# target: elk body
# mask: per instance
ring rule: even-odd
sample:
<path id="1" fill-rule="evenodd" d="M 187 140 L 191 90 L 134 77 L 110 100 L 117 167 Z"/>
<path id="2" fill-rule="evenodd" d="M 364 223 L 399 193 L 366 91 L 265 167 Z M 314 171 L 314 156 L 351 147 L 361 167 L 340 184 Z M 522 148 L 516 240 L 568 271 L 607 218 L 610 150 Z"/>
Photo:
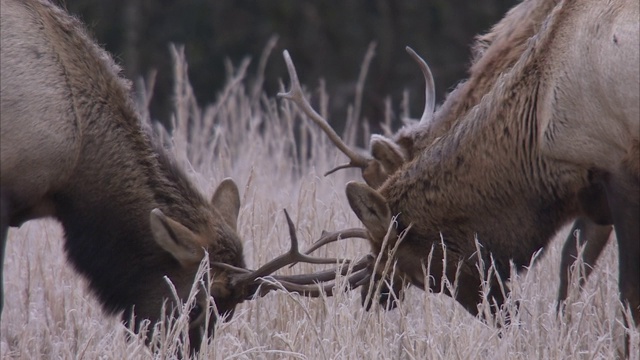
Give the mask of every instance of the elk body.
<path id="1" fill-rule="evenodd" d="M 240 203 L 238 189 L 231 179 L 223 181 L 209 201 L 200 193 L 145 129 L 130 99 L 129 86 L 108 54 L 92 42 L 78 21 L 44 0 L 2 0 L 1 23 L 1 145 L 0 218 L 1 222 L 0 265 L 3 259 L 8 227 L 17 226 L 31 219 L 54 217 L 62 224 L 65 234 L 65 251 L 74 268 L 89 280 L 90 287 L 108 313 L 123 312 L 123 320 L 128 321 L 134 314 L 137 324 L 144 319 L 160 321 L 163 303 L 174 298 L 165 277 L 172 282 L 179 298 L 184 302 L 192 288 L 199 265 L 207 253 L 212 267 L 210 288 L 199 290 L 190 318 L 189 336 L 193 347 L 198 348 L 204 335 L 212 333 L 213 320 L 205 330 L 205 317 L 209 293 L 214 299 L 219 314 L 232 313 L 237 304 L 253 296 L 260 287 L 261 295 L 275 288 L 261 282 L 260 278 L 294 261 L 325 261 L 299 256 L 292 229 L 292 252 L 278 258 L 254 272 L 245 269 L 242 246 L 236 227 Z M 306 280 L 298 277 L 296 283 L 283 287 L 292 291 L 312 295 L 320 293 L 314 277 Z M 169 303 L 169 309 L 180 305 Z"/>
<path id="2" fill-rule="evenodd" d="M 433 100 L 436 95 L 427 95 L 427 105 L 421 120 L 418 124 L 400 129 L 391 139 L 377 135 L 372 136 L 370 145 L 372 158 L 363 169 L 363 176 L 368 185 L 377 189 L 392 174 L 448 130 L 488 93 L 501 75 L 512 67 L 526 49 L 530 38 L 538 33 L 548 15 L 559 2 L 558 0 L 527 0 L 512 8 L 498 24 L 488 33 L 478 37 L 473 49 L 475 54 L 469 73 L 469 78 L 458 86 L 452 93 L 447 96 L 447 100 L 437 112 L 433 112 Z M 558 294 L 558 307 L 566 299 L 571 267 L 578 257 L 576 242 L 585 247 L 581 255 L 585 265 L 585 276 L 588 277 L 599 256 L 607 243 L 612 229 L 612 225 L 600 225 L 586 216 L 580 216 L 575 222 L 565 242 L 562 253 L 560 271 L 560 284 Z M 594 184 L 577 195 L 587 201 L 596 202 L 604 196 L 601 184 Z M 428 78 L 426 92 L 433 93 L 433 89 Z M 608 209 L 605 201 L 602 209 L 597 210 L 607 213 Z M 581 284 L 586 279 L 580 278 Z M 423 69 L 428 65 L 422 63 Z"/>
<path id="3" fill-rule="evenodd" d="M 445 273 L 448 279 L 457 279 L 459 287 L 453 296 L 474 315 L 480 300 L 480 281 L 476 267 L 474 239 L 476 235 L 481 245 L 481 255 L 487 265 L 493 260 L 500 279 L 508 278 L 510 260 L 519 268 L 526 266 L 534 252 L 542 248 L 564 223 L 578 215 L 589 216 L 594 222 L 615 223 L 620 250 L 620 288 L 622 300 L 631 307 L 635 322 L 639 321 L 640 303 L 638 208 L 638 134 L 639 126 L 638 53 L 637 4 L 620 2 L 608 5 L 588 2 L 562 3 L 552 11 L 545 25 L 531 42 L 518 61 L 494 86 L 481 102 L 459 120 L 441 137 L 395 173 L 376 191 L 362 184 L 349 183 L 347 193 L 352 208 L 368 229 L 375 244 L 381 243 L 392 215 L 399 214 L 397 232 L 413 224 L 397 252 L 398 266 L 415 285 L 440 289 L 438 274 Z M 426 285 L 420 264 L 427 260 L 416 256 L 440 242 L 440 235 L 448 257 L 444 270 L 438 260 L 432 262 L 433 281 Z M 604 186 L 607 203 L 582 201 L 581 193 L 595 186 Z M 502 299 L 499 288 L 493 287 L 489 293 L 500 306 Z M 442 258 L 441 249 L 436 245 L 434 258 Z M 586 49 L 578 44 L 594 44 Z"/>
<path id="4" fill-rule="evenodd" d="M 499 279 L 508 278 L 511 260 L 519 270 L 527 265 L 535 252 L 543 248 L 562 225 L 578 216 L 592 224 L 615 225 L 619 247 L 619 282 L 621 301 L 630 307 L 636 324 L 640 319 L 640 285 L 639 182 L 640 150 L 638 146 L 640 94 L 638 68 L 638 4 L 634 2 L 565 1 L 558 4 L 550 3 L 542 24 L 514 62 L 495 75 L 483 97 L 456 118 L 425 126 L 422 131 L 431 131 L 444 123 L 433 138 L 420 133 L 420 125 L 409 133 L 424 143 L 408 143 L 413 155 L 402 157 L 402 165 L 385 176 L 380 187 L 349 182 L 346 192 L 351 207 L 366 227 L 374 252 L 380 252 L 385 236 L 389 236 L 389 247 L 393 248 L 398 234 L 407 231 L 395 254 L 398 270 L 406 280 L 419 287 L 441 291 L 441 275 L 459 284 L 456 293 L 450 294 L 471 313 L 476 315 L 481 301 L 481 278 L 477 268 L 479 255 L 486 267 L 493 262 Z M 499 308 L 504 299 L 498 282 L 493 282 L 488 294 Z M 605 244 L 611 227 L 599 227 L 598 243 Z M 458 98 L 451 94 L 438 112 L 455 106 Z M 431 276 L 427 282 L 423 269 L 428 264 Z M 391 234 L 386 233 L 395 214 L 395 225 Z M 402 138 L 396 138 L 395 146 L 403 150 Z M 483 54 L 475 66 L 486 60 Z M 474 240 L 478 237 L 480 254 Z M 443 266 L 444 248 L 447 256 Z"/>
<path id="5" fill-rule="evenodd" d="M 559 2 L 558 0 L 527 0 L 511 9 L 508 13 L 489 33 L 479 37 L 474 50 L 476 55 L 470 70 L 470 85 L 465 84 L 466 92 L 478 93 L 472 97 L 476 105 L 480 100 L 481 96 L 488 91 L 497 80 L 500 74 L 511 68 L 526 49 L 530 38 L 539 32 L 549 14 Z M 576 220 L 565 242 L 562 252 L 560 268 L 560 282 L 558 294 L 558 306 L 562 305 L 567 296 L 568 285 L 571 267 L 578 258 L 576 241 L 585 248 L 580 255 L 585 265 L 585 277 L 588 277 L 604 247 L 607 243 L 613 229 L 611 225 L 602 225 L 595 222 L 584 214 Z M 601 184 L 595 184 L 577 194 L 582 201 L 596 203 L 601 202 L 602 209 L 592 210 L 606 213 L 609 209 L 606 200 L 602 200 L 604 190 Z M 583 283 L 586 279 L 581 277 L 579 282 Z M 467 95 L 461 99 L 470 99 Z M 455 119 L 461 116 L 456 114 Z M 482 89 L 479 94 L 477 89 Z"/>
<path id="6" fill-rule="evenodd" d="M 391 139 L 378 136 L 372 137 L 371 146 L 373 158 L 382 164 L 384 169 L 392 169 L 387 173 L 392 173 L 447 131 L 489 92 L 501 74 L 511 69 L 526 49 L 530 38 L 538 33 L 547 17 L 559 1 L 555 0 L 525 0 L 510 10 L 500 22 L 495 25 L 489 33 L 478 37 L 473 49 L 475 55 L 469 71 L 469 79 L 460 84 L 448 97 L 444 105 L 430 118 L 424 115 L 421 122 L 416 126 L 409 126 L 402 129 Z M 612 225 L 600 225 L 586 216 L 580 216 L 575 222 L 566 240 L 562 252 L 560 270 L 560 282 L 558 294 L 558 307 L 566 299 L 571 267 L 578 257 L 576 241 L 585 247 L 581 255 L 585 265 L 585 276 L 588 277 L 599 256 L 607 243 L 612 229 Z M 594 184 L 577 195 L 587 201 L 596 201 L 603 196 L 602 184 Z M 386 178 L 373 180 L 381 185 Z M 605 201 L 604 208 L 598 211 L 609 211 Z M 374 186 L 371 181 L 366 181 L 370 186 Z M 581 284 L 586 279 L 580 278 Z"/>
<path id="7" fill-rule="evenodd" d="M 370 143 L 370 157 L 361 155 L 349 149 L 329 127 L 325 121 L 311 111 L 299 91 L 294 96 L 284 95 L 300 104 L 311 118 L 322 127 L 336 144 L 352 160 L 349 164 L 341 166 L 331 172 L 344 167 L 357 167 L 361 169 L 363 177 L 367 184 L 375 189 L 379 188 L 390 176 L 446 132 L 489 92 L 501 74 L 509 70 L 515 64 L 527 47 L 529 38 L 537 34 L 552 9 L 558 4 L 558 0 L 528 0 L 514 7 L 489 33 L 479 37 L 474 47 L 475 56 L 469 72 L 469 79 L 461 83 L 448 96 L 442 107 L 435 112 L 435 98 L 433 80 L 427 64 L 412 51 L 407 49 L 420 65 L 425 76 L 426 88 L 425 110 L 419 122 L 406 125 L 390 138 L 379 135 L 372 135 Z M 599 256 L 607 242 L 612 229 L 612 225 L 600 225 L 586 216 L 580 216 L 575 222 L 563 248 L 560 273 L 560 285 L 558 295 L 559 308 L 566 298 L 571 267 L 578 258 L 576 240 L 585 247 L 581 255 L 585 265 L 585 277 L 589 275 Z M 597 183 L 577 194 L 584 201 L 595 203 L 600 202 L 603 208 L 597 211 L 608 212 L 608 205 L 602 199 L 604 195 L 602 185 Z M 393 306 L 395 302 L 389 303 L 388 289 L 383 285 L 383 296 L 379 299 L 382 304 Z M 313 249 L 326 244 L 327 240 L 333 241 L 339 237 L 335 232 L 332 236 L 325 236 Z M 394 298 L 399 298 L 402 284 L 399 280 L 394 283 Z M 364 299 L 369 290 L 364 286 L 362 290 Z M 579 282 L 583 283 L 585 279 L 581 277 Z M 294 71 L 292 64 L 290 72 Z"/>

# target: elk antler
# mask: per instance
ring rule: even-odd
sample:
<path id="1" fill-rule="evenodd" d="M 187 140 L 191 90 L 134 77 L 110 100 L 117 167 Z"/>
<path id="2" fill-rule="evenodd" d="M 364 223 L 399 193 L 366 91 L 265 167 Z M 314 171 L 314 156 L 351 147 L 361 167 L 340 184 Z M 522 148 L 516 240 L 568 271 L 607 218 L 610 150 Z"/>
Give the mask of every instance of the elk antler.
<path id="1" fill-rule="evenodd" d="M 352 228 L 348 229 L 334 232 L 329 232 L 323 231 L 321 238 L 314 243 L 311 248 L 304 252 L 308 255 L 319 248 L 330 243 L 335 242 L 339 240 L 350 238 L 358 238 L 369 239 L 369 236 L 367 230 L 360 228 Z"/>
<path id="2" fill-rule="evenodd" d="M 349 274 L 346 281 L 350 289 L 356 288 L 369 281 L 371 274 L 371 264 L 375 261 L 374 256 L 370 254 L 357 261 L 352 267 L 347 264 L 343 264 L 338 268 L 310 274 L 283 276 L 271 276 L 277 282 L 269 282 L 267 279 L 263 280 L 258 295 L 263 296 L 270 291 L 279 289 L 311 297 L 318 297 L 323 294 L 327 296 L 333 296 L 335 285 L 336 287 L 335 279 L 338 273 L 342 276 Z M 321 286 L 317 283 L 326 283 Z"/>
<path id="3" fill-rule="evenodd" d="M 332 258 L 318 258 L 301 254 L 298 249 L 298 241 L 293 223 L 287 211 L 285 210 L 291 241 L 290 250 L 285 254 L 279 256 L 254 271 L 236 267 L 224 263 L 214 262 L 210 265 L 230 271 L 231 287 L 237 289 L 243 299 L 247 299 L 256 295 L 263 296 L 272 290 L 282 289 L 291 292 L 313 297 L 318 297 L 322 295 L 332 296 L 337 274 L 344 276 L 351 272 L 346 281 L 352 289 L 366 282 L 370 275 L 370 265 L 374 259 L 372 255 L 366 256 L 352 265 L 351 261 Z M 270 275 L 274 272 L 290 264 L 301 262 L 317 264 L 333 264 L 342 263 L 337 268 L 310 274 L 284 276 Z M 319 283 L 328 283 L 320 286 Z"/>
<path id="4" fill-rule="evenodd" d="M 336 241 L 351 238 L 356 238 L 369 239 L 367 230 L 360 228 L 351 228 L 349 229 L 332 232 L 323 231 L 320 238 L 312 245 L 312 247 L 305 251 L 305 255 L 309 255 L 314 251 L 323 246 Z M 298 263 L 293 263 L 288 266 L 292 267 Z"/>
<path id="5" fill-rule="evenodd" d="M 425 79 L 425 107 L 422 116 L 420 120 L 420 125 L 430 121 L 433 117 L 435 106 L 436 101 L 434 80 L 432 74 L 428 65 L 413 49 L 408 46 L 405 49 L 409 54 L 418 64 L 422 71 L 423 75 Z"/>
<path id="6" fill-rule="evenodd" d="M 324 131 L 332 142 L 350 159 L 349 163 L 341 165 L 325 173 L 325 176 L 343 168 L 357 167 L 365 170 L 373 159 L 369 157 L 360 154 L 347 146 L 339 136 L 330 126 L 324 118 L 316 112 L 304 96 L 296 71 L 288 51 L 284 50 L 283 54 L 291 81 L 291 88 L 287 93 L 282 92 L 278 93 L 277 96 L 294 102 L 306 115 Z"/>

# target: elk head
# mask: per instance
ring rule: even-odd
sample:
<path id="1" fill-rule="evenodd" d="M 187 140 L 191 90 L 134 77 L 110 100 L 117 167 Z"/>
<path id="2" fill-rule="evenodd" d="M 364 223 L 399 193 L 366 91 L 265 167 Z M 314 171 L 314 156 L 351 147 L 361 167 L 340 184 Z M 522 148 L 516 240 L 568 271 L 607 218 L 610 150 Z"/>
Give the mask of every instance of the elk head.
<path id="1" fill-rule="evenodd" d="M 180 313 L 188 314 L 188 332 L 190 347 L 195 353 L 201 346 L 203 340 L 214 335 L 215 324 L 218 318 L 230 318 L 239 303 L 262 296 L 274 290 L 282 290 L 312 297 L 333 293 L 334 281 L 337 274 L 352 273 L 349 281 L 355 284 L 367 275 L 363 270 L 368 262 L 364 259 L 356 263 L 339 259 L 310 257 L 300 253 L 293 223 L 285 212 L 291 236 L 291 248 L 289 252 L 274 259 L 254 271 L 246 269 L 241 242 L 236 228 L 240 205 L 239 191 L 232 179 L 225 179 L 219 186 L 212 197 L 210 207 L 199 209 L 198 216 L 204 216 L 209 220 L 197 228 L 189 228 L 164 211 L 156 208 L 150 212 L 149 223 L 153 238 L 163 251 L 161 256 L 163 261 L 152 261 L 148 263 L 161 264 L 162 269 L 147 269 L 145 280 L 133 289 L 133 306 L 126 309 L 122 316 L 125 323 L 133 320 L 138 331 L 142 320 L 150 320 L 152 325 L 161 321 L 164 305 L 170 310 L 166 316 L 172 317 Z M 317 273 L 288 276 L 271 275 L 285 266 L 297 262 L 324 264 L 336 264 L 338 268 Z M 205 267 L 209 272 L 202 275 L 203 259 L 210 265 Z M 138 271 L 132 267 L 131 272 Z M 215 309 L 210 306 L 215 303 Z M 167 299 L 174 299 L 166 303 Z"/>
<path id="2" fill-rule="evenodd" d="M 182 302 L 188 297 L 202 261 L 206 254 L 209 262 L 220 261 L 240 267 L 245 267 L 241 242 L 237 234 L 237 219 L 240 207 L 239 191 L 235 183 L 230 179 L 224 179 L 212 196 L 210 209 L 202 209 L 201 214 L 209 219 L 198 229 L 190 229 L 158 208 L 152 210 L 149 217 L 151 232 L 156 243 L 178 263 L 177 267 L 165 275 L 177 295 Z M 236 305 L 240 302 L 224 273 L 212 272 L 208 278 L 211 279 L 208 290 L 203 288 L 203 283 L 198 285 L 198 290 L 189 313 L 189 337 L 192 348 L 199 348 L 204 335 L 213 335 L 216 314 L 232 316 Z M 164 292 L 155 296 L 145 296 L 141 299 L 148 302 L 138 302 L 134 310 L 136 317 L 154 320 L 161 314 L 162 303 L 160 299 L 172 298 L 166 294 L 167 284 L 159 284 L 151 288 Z M 216 309 L 213 320 L 206 325 L 206 317 L 209 301 L 207 293 L 215 300 Z M 125 322 L 131 316 L 131 312 L 125 312 L 124 317 Z"/>

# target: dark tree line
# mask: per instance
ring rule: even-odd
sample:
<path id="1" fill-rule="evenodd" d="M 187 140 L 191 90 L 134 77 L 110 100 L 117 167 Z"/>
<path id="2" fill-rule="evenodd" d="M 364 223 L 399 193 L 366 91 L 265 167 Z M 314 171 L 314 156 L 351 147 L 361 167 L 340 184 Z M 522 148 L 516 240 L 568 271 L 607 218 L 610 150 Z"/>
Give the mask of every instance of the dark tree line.
<path id="1" fill-rule="evenodd" d="M 135 79 L 155 68 L 158 74 L 151 110 L 152 117 L 166 122 L 170 117 L 172 86 L 171 57 L 168 48 L 169 43 L 184 44 L 189 66 L 190 79 L 200 104 L 212 103 L 225 81 L 225 58 L 236 64 L 249 55 L 252 59 L 250 73 L 254 75 L 259 57 L 270 37 L 277 35 L 279 40 L 266 69 L 265 87 L 270 94 L 278 91 L 278 79 L 288 80 L 281 52 L 287 48 L 292 55 L 302 82 L 309 87 L 317 87 L 318 79 L 324 78 L 330 95 L 332 122 L 339 127 L 348 103 L 353 102 L 355 85 L 366 49 L 372 41 L 377 42 L 376 55 L 371 65 L 365 86 L 362 115 L 375 123 L 383 114 L 385 96 L 392 96 L 394 106 L 399 103 L 404 89 L 411 90 L 412 116 L 419 116 L 422 104 L 422 77 L 417 67 L 403 50 L 406 45 L 411 46 L 428 61 L 435 78 L 438 101 L 456 84 L 465 77 L 470 58 L 470 46 L 476 34 L 488 31 L 516 1 L 512 0 L 342 0 L 338 1 L 318 0 L 57 0 L 72 13 L 80 17 L 89 27 L 95 38 L 115 56 L 129 78 Z"/>

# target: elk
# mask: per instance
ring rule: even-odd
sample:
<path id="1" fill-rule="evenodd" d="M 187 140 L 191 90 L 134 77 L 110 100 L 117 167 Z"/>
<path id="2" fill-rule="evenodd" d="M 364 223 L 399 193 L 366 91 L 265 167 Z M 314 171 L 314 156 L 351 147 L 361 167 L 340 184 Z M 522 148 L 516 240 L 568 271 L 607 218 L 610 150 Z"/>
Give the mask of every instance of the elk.
<path id="1" fill-rule="evenodd" d="M 390 249 L 397 245 L 396 266 L 402 278 L 414 285 L 438 292 L 442 289 L 476 316 L 481 299 L 481 276 L 476 269 L 479 264 L 494 264 L 498 280 L 508 279 L 511 261 L 519 271 L 526 266 L 534 253 L 545 246 L 560 227 L 579 216 L 576 226 L 589 232 L 589 226 L 604 225 L 591 233 L 597 246 L 606 244 L 612 223 L 616 229 L 619 248 L 619 286 L 622 303 L 630 307 L 636 325 L 640 321 L 639 236 L 639 173 L 640 153 L 638 141 L 639 98 L 637 4 L 620 1 L 603 4 L 596 1 L 543 3 L 540 21 L 531 34 L 522 38 L 522 51 L 514 51 L 513 62 L 494 74 L 484 91 L 464 84 L 448 97 L 431 125 L 428 120 L 390 140 L 381 140 L 393 148 L 399 159 L 377 184 L 348 183 L 346 190 L 347 198 L 354 212 L 366 227 L 366 234 L 351 232 L 369 240 L 375 253 L 380 252 L 384 240 L 388 237 Z M 285 53 L 293 90 L 280 96 L 294 101 L 317 123 L 319 117 L 303 98 L 292 63 Z M 349 166 L 361 167 L 366 181 L 366 170 L 378 160 L 374 157 L 351 156 L 341 148 L 351 159 Z M 497 280 L 492 282 L 488 293 L 497 311 L 505 299 Z M 457 103 L 466 99 L 455 95 L 458 91 L 477 92 L 478 100 L 469 102 L 466 110 Z M 474 65 L 478 69 L 496 43 L 497 34 Z M 440 286 L 442 277 L 459 283 L 456 293 Z M 313 249 L 339 237 L 334 235 L 318 243 Z M 431 278 L 425 279 L 423 268 L 429 263 Z M 433 108 L 427 100 L 425 114 L 429 119 Z M 398 234 L 406 232 L 401 244 L 394 244 Z M 443 265 L 444 248 L 448 257 Z M 450 118 L 446 111 L 456 114 Z"/>
<path id="2" fill-rule="evenodd" d="M 332 141 L 349 157 L 350 162 L 326 173 L 329 174 L 339 169 L 354 167 L 361 169 L 363 178 L 368 185 L 374 188 L 379 188 L 387 178 L 440 136 L 482 99 L 497 80 L 500 74 L 511 68 L 525 49 L 529 38 L 537 33 L 549 13 L 559 1 L 553 0 L 531 0 L 523 2 L 511 9 L 503 19 L 487 34 L 478 37 L 473 49 L 475 54 L 469 73 L 469 78 L 461 83 L 447 96 L 447 100 L 439 110 L 435 111 L 435 97 L 432 74 L 428 66 L 411 48 L 406 49 L 420 66 L 425 78 L 425 108 L 419 123 L 405 125 L 390 139 L 380 135 L 372 135 L 370 142 L 370 156 L 364 156 L 348 147 L 330 127 L 327 122 L 312 111 L 310 105 L 306 104 L 299 85 L 293 84 L 292 93 L 280 95 L 297 103 L 313 121 L 319 125 L 329 136 Z M 562 253 L 558 297 L 558 310 L 566 299 L 571 267 L 578 258 L 576 241 L 583 246 L 582 259 L 586 265 L 584 277 L 579 278 L 581 286 L 586 280 L 608 240 L 612 229 L 612 225 L 600 225 L 585 216 L 581 216 L 575 222 L 565 242 Z M 599 184 L 595 184 L 578 195 L 586 201 L 593 201 L 602 195 L 603 190 Z M 317 243 L 310 251 L 314 250 L 330 241 L 335 241 L 338 236 L 324 237 L 325 241 Z M 388 293 L 380 298 L 381 303 L 392 307 L 396 302 L 388 302 Z M 401 284 L 396 282 L 396 299 Z M 363 302 L 368 289 L 363 287 Z M 605 202 L 602 211 L 608 211 Z M 295 71 L 292 64 L 289 72 Z"/>
<path id="3" fill-rule="evenodd" d="M 336 259 L 317 259 L 299 254 L 292 221 L 286 216 L 291 231 L 291 250 L 254 271 L 246 270 L 242 244 L 236 228 L 240 205 L 239 190 L 231 178 L 222 181 L 209 201 L 196 189 L 143 123 L 130 98 L 129 83 L 119 75 L 119 69 L 108 54 L 93 42 L 79 22 L 59 8 L 45 1 L 33 0 L 2 0 L 1 25 L 1 137 L 0 220 L 1 224 L 0 281 L 8 228 L 37 218 L 54 217 L 64 228 L 66 253 L 72 266 L 89 281 L 90 288 L 108 314 L 122 312 L 123 322 L 135 318 L 136 328 L 145 318 L 154 323 L 161 321 L 163 305 L 178 309 L 166 278 L 170 280 L 181 303 L 187 299 L 201 261 L 207 256 L 210 263 L 210 287 L 205 289 L 200 281 L 195 303 L 190 311 L 189 338 L 192 349 L 198 349 L 205 335 L 213 335 L 213 322 L 204 321 L 210 293 L 219 313 L 232 315 L 237 304 L 278 288 L 315 297 L 323 292 L 323 288 L 315 283 L 333 280 L 337 272 L 274 277 L 281 285 L 261 280 L 286 265 L 296 262 L 335 263 Z M 366 263 L 365 259 L 351 268 L 357 271 Z M 0 314 L 4 295 L 0 286 Z M 331 283 L 324 292 L 331 292 Z"/>

